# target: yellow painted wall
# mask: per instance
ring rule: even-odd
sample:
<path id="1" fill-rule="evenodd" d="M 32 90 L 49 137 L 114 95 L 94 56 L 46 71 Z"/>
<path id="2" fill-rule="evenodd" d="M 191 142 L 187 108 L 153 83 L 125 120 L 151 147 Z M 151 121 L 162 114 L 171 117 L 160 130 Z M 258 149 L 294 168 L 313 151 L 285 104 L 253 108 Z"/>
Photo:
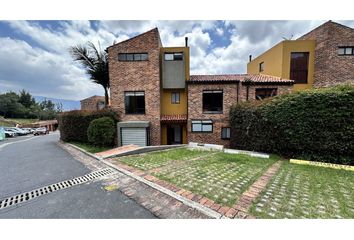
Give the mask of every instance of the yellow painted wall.
<path id="1" fill-rule="evenodd" d="M 309 52 L 308 84 L 294 84 L 294 90 L 301 90 L 305 89 L 312 88 L 313 84 L 314 68 L 314 60 L 315 40 L 285 40 L 276 45 L 248 63 L 247 68 L 247 73 L 254 74 L 258 73 L 276 76 L 287 79 L 291 78 L 290 77 L 290 62 L 291 52 Z M 259 72 L 259 64 L 264 61 L 264 71 Z"/>
<path id="2" fill-rule="evenodd" d="M 166 115 L 187 114 L 187 98 L 186 89 L 179 89 L 173 90 L 167 89 L 163 89 L 161 93 L 161 102 L 161 115 Z M 171 96 L 173 92 L 179 92 L 180 94 L 180 103 L 178 104 L 172 104 L 171 101 Z"/>

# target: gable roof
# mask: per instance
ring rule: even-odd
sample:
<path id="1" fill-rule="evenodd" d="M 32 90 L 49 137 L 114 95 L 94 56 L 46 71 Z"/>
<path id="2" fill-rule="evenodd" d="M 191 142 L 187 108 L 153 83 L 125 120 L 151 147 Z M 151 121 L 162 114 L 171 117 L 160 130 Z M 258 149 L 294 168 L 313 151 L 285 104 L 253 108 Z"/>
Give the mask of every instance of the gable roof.
<path id="1" fill-rule="evenodd" d="M 221 75 L 191 75 L 190 80 L 186 82 L 189 83 L 236 83 L 240 82 L 244 84 L 250 83 L 259 84 L 271 83 L 272 84 L 294 84 L 294 81 L 289 79 L 283 79 L 279 77 L 262 74 L 223 74 Z"/>
<path id="2" fill-rule="evenodd" d="M 162 45 L 162 44 L 158 28 L 156 27 L 150 30 L 140 34 L 128 39 L 114 44 L 106 48 L 108 49 L 110 48 L 118 45 L 132 40 L 137 38 L 142 37 L 151 33 L 155 33 L 158 37 L 161 47 Z"/>
<path id="3" fill-rule="evenodd" d="M 300 37 L 299 36 L 298 40 L 303 38 L 311 33 L 312 33 L 319 30 L 320 29 L 332 26 L 342 28 L 349 30 L 354 31 L 354 29 L 350 27 L 333 21 L 330 20 L 326 22 L 317 27 L 306 33 Z"/>
<path id="4" fill-rule="evenodd" d="M 105 98 L 104 96 L 93 95 L 93 96 L 80 100 L 80 102 L 93 99 L 102 100 L 106 99 Z"/>

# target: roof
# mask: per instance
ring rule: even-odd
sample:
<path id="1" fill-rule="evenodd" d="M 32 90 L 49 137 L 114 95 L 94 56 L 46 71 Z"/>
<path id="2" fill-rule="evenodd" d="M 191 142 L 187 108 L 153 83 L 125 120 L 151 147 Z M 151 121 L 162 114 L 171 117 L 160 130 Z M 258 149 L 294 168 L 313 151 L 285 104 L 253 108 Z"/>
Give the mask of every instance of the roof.
<path id="1" fill-rule="evenodd" d="M 317 31 L 318 30 L 327 26 L 331 26 L 330 25 L 342 28 L 348 29 L 352 31 L 354 31 L 354 29 L 350 27 L 333 21 L 330 20 L 326 22 L 317 27 L 306 33 L 297 39 L 299 40 L 313 32 Z"/>
<path id="2" fill-rule="evenodd" d="M 293 80 L 287 79 L 283 79 L 279 77 L 262 74 L 224 74 L 222 75 L 191 75 L 189 81 L 186 82 L 191 83 L 236 83 L 240 82 L 245 84 L 247 83 L 262 84 L 266 83 L 279 84 L 293 84 L 294 82 Z"/>
<path id="3" fill-rule="evenodd" d="M 187 121 L 187 115 L 183 114 L 178 114 L 180 115 L 162 115 L 161 117 L 161 121 L 164 122 L 183 122 Z"/>
<path id="4" fill-rule="evenodd" d="M 102 96 L 95 95 L 81 100 L 80 101 L 80 102 L 91 99 L 100 99 L 104 100 L 105 98 L 106 97 Z"/>
<path id="5" fill-rule="evenodd" d="M 115 43 L 112 45 L 106 48 L 108 49 L 115 46 L 129 41 L 136 38 L 140 37 L 144 35 L 146 35 L 152 32 L 155 32 L 155 35 L 156 33 L 161 44 L 162 45 L 160 37 L 158 28 L 156 27 L 150 30 L 140 34 L 133 37 L 117 43 Z"/>

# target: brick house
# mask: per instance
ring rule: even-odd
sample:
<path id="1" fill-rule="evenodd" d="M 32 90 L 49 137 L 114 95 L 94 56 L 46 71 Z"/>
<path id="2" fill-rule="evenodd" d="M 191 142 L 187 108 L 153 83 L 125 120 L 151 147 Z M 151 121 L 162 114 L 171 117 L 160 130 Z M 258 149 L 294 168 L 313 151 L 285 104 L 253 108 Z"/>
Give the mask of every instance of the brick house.
<path id="1" fill-rule="evenodd" d="M 308 89 L 314 87 L 329 87 L 344 83 L 349 83 L 354 84 L 354 29 L 331 21 L 329 21 L 307 33 L 296 40 L 286 40 L 279 43 L 259 56 L 252 60 L 250 55 L 250 61 L 247 66 L 247 73 L 254 74 L 260 73 L 295 80 L 294 90 L 299 90 Z"/>
<path id="2" fill-rule="evenodd" d="M 99 96 L 95 95 L 88 98 L 84 99 L 80 101 L 81 109 L 82 110 L 88 110 L 93 111 L 103 109 L 105 105 L 105 97 L 103 96 Z"/>
<path id="3" fill-rule="evenodd" d="M 233 103 L 255 99 L 260 99 L 291 91 L 294 81 L 261 74 L 208 75 L 190 75 L 188 38 L 183 47 L 163 47 L 160 38 L 158 29 L 156 28 L 127 40 L 108 47 L 109 63 L 111 107 L 120 112 L 121 122 L 118 123 L 118 146 L 133 144 L 139 145 L 184 144 L 191 141 L 229 145 L 230 131 L 228 123 L 229 113 L 229 108 Z"/>

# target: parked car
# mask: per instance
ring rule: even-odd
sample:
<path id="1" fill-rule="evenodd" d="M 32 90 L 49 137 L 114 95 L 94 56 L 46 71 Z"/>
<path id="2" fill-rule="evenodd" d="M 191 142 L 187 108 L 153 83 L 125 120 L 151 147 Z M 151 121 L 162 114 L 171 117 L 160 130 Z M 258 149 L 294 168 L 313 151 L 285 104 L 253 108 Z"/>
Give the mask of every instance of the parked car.
<path id="1" fill-rule="evenodd" d="M 44 135 L 49 133 L 49 132 L 46 127 L 42 127 L 35 129 L 34 134 L 35 135 Z"/>
<path id="2" fill-rule="evenodd" d="M 30 134 L 34 133 L 34 130 L 36 129 L 30 128 L 22 128 L 22 130 L 24 130 L 28 132 L 28 134 Z"/>
<path id="3" fill-rule="evenodd" d="M 25 131 L 19 128 L 13 127 L 7 127 L 9 128 L 5 128 L 5 130 L 17 133 L 17 135 L 22 136 L 23 136 L 28 134 L 27 131 Z"/>
<path id="4" fill-rule="evenodd" d="M 5 130 L 5 137 L 7 138 L 11 138 L 16 136 L 18 135 L 14 132 Z"/>

